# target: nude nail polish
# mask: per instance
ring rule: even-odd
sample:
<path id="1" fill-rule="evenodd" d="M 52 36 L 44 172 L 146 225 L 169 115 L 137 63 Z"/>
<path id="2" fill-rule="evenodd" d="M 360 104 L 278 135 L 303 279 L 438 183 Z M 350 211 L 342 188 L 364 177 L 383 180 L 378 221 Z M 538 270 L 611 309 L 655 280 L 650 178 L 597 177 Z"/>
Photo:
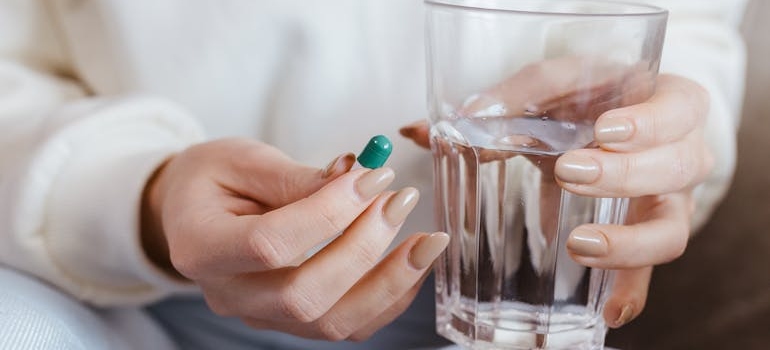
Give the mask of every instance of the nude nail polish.
<path id="1" fill-rule="evenodd" d="M 567 248 L 574 254 L 589 257 L 600 257 L 608 254 L 608 244 L 605 235 L 597 231 L 582 229 L 576 229 L 569 236 L 566 244 Z"/>
<path id="2" fill-rule="evenodd" d="M 623 118 L 609 118 L 605 119 L 602 119 L 597 122 L 595 126 L 595 140 L 601 143 L 611 143 L 627 141 L 631 138 L 635 131 L 635 127 L 633 123 L 627 119 Z"/>
<path id="3" fill-rule="evenodd" d="M 437 232 L 422 238 L 413 246 L 409 253 L 408 259 L 411 266 L 417 270 L 421 270 L 430 266 L 433 262 L 444 250 L 447 246 L 450 239 L 447 233 Z"/>
<path id="4" fill-rule="evenodd" d="M 557 160 L 555 170 L 555 175 L 563 182 L 578 184 L 589 184 L 598 180 L 601 172 L 598 162 L 592 158 L 587 156 L 576 154 L 566 153 Z"/>
<path id="5" fill-rule="evenodd" d="M 617 319 L 613 322 L 612 326 L 615 328 L 621 327 L 629 322 L 633 319 L 633 307 L 631 304 L 627 304 L 622 307 L 621 312 Z"/>
<path id="6" fill-rule="evenodd" d="M 405 126 L 400 128 L 399 131 L 400 134 L 405 137 L 410 137 L 415 135 L 417 131 L 423 123 L 418 121 Z"/>
<path id="7" fill-rule="evenodd" d="M 414 188 L 408 187 L 410 188 L 405 188 L 399 191 L 391 197 L 385 205 L 383 211 L 384 219 L 392 226 L 397 226 L 403 223 L 407 216 L 415 207 L 419 199 L 419 191 Z"/>
<path id="8" fill-rule="evenodd" d="M 395 175 L 392 169 L 388 168 L 379 168 L 367 172 L 360 177 L 356 182 L 355 187 L 356 191 L 363 200 L 368 200 L 384 190 L 391 184 L 394 179 Z"/>
<path id="9" fill-rule="evenodd" d="M 345 172 L 349 171 L 355 162 L 355 155 L 352 153 L 346 153 L 339 156 L 330 162 L 324 169 L 322 176 L 324 179 L 336 174 L 341 174 Z"/>

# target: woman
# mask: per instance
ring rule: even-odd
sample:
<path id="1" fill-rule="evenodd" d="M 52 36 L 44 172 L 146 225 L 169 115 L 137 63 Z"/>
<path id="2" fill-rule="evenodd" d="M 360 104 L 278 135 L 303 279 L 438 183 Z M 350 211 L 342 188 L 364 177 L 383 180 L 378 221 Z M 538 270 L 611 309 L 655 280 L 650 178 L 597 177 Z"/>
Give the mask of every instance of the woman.
<path id="1" fill-rule="evenodd" d="M 181 347 L 350 348 L 405 348 L 441 344 L 432 330 L 430 287 L 419 289 L 431 262 L 448 242 L 444 233 L 417 233 L 432 228 L 432 203 L 424 198 L 417 204 L 418 192 L 430 193 L 430 155 L 404 139 L 396 139 L 388 169 L 348 171 L 352 158 L 340 152 L 359 149 L 372 134 L 388 133 L 425 116 L 421 3 L 414 1 L 262 1 L 258 2 L 77 0 L 57 2 L 3 1 L 3 22 L 0 112 L 2 182 L 0 259 L 4 264 L 42 278 L 84 302 L 99 306 L 147 305 L 168 296 L 151 311 Z M 631 128 L 599 123 L 595 133 L 613 146 L 596 155 L 600 176 L 585 182 L 578 153 L 564 155 L 555 173 L 567 187 L 585 194 L 642 197 L 649 207 L 633 226 L 600 228 L 602 254 L 594 254 L 596 231 L 575 230 L 571 251 L 578 261 L 591 266 L 623 269 L 604 317 L 616 328 L 636 317 L 643 307 L 652 266 L 676 258 L 685 250 L 692 215 L 695 228 L 702 223 L 726 189 L 734 166 L 734 138 L 742 92 L 743 48 L 736 30 L 744 2 L 679 0 L 664 3 L 672 11 L 662 71 L 681 75 L 663 75 L 653 99 L 623 110 Z M 342 230 L 344 238 L 326 247 L 313 259 L 295 268 L 296 257 Z M 686 164 L 679 176 L 634 176 L 654 173 L 673 164 Z M 307 339 L 370 339 L 360 344 L 319 342 Z M 402 131 L 419 141 L 425 130 L 415 124 Z M 226 136 L 244 136 L 259 139 L 215 139 Z M 412 303 L 414 308 L 391 324 Z M 334 158 L 324 170 L 317 167 Z M 391 252 L 379 261 L 392 242 Z"/>

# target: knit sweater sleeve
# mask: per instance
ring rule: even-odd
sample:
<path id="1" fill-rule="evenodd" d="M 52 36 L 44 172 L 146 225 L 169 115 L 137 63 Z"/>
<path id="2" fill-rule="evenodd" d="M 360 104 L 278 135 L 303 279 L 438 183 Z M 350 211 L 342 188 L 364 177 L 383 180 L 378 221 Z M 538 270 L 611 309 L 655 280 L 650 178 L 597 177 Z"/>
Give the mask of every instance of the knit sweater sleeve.
<path id="1" fill-rule="evenodd" d="M 703 183 L 695 188 L 696 209 L 692 224 L 694 233 L 706 222 L 729 188 L 736 165 L 737 132 L 740 121 L 744 90 L 746 62 L 746 48 L 739 29 L 746 6 L 746 0 L 717 0 L 709 1 L 687 0 L 674 0 L 662 1 L 651 1 L 670 10 L 670 14 L 661 67 L 662 72 L 677 74 L 696 81 L 708 91 L 710 96 L 710 106 L 706 121 L 705 136 L 715 160 L 714 168 Z"/>
<path id="2" fill-rule="evenodd" d="M 143 304 L 171 293 L 195 290 L 190 283 L 174 279 L 152 265 L 143 252 L 139 238 L 139 211 L 144 184 L 159 164 L 173 153 L 202 138 L 201 129 L 190 115 L 169 101 L 147 96 L 91 97 L 79 82 L 62 73 L 67 61 L 55 40 L 52 25 L 42 2 L 0 2 L 0 11 L 8 20 L 0 20 L 4 35 L 0 36 L 0 263 L 39 277 L 78 298 L 97 305 Z"/>

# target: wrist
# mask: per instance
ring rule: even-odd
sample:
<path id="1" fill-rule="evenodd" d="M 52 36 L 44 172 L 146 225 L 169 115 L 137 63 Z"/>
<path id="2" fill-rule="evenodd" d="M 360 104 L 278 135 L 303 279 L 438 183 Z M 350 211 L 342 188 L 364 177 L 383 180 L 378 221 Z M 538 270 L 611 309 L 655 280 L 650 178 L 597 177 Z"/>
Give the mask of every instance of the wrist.
<path id="1" fill-rule="evenodd" d="M 181 279 L 184 278 L 174 267 L 171 261 L 169 252 L 168 243 L 163 228 L 162 212 L 163 194 L 163 183 L 162 179 L 167 165 L 172 158 L 169 158 L 159 165 L 146 182 L 142 195 L 140 215 L 141 215 L 141 220 L 140 234 L 142 247 L 146 256 L 152 264 L 170 275 Z"/>

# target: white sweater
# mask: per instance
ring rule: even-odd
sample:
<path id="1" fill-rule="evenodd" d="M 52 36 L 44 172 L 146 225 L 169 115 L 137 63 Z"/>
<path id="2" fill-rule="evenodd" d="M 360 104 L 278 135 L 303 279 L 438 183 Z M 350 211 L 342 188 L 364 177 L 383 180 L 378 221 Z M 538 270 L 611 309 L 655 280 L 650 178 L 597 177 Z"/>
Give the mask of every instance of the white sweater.
<path id="1" fill-rule="evenodd" d="M 0 262 L 50 281 L 76 297 L 98 305 L 142 304 L 176 292 L 194 290 L 190 285 L 168 277 L 149 262 L 141 250 L 138 231 L 141 191 L 148 176 L 165 157 L 207 137 L 231 135 L 250 136 L 274 145 L 300 161 L 320 167 L 342 151 L 358 152 L 371 135 L 385 133 L 396 143 L 389 165 L 397 171 L 397 186 L 412 185 L 429 195 L 431 186 L 430 154 L 396 135 L 398 127 L 426 116 L 421 2 L 417 0 L 271 0 L 249 1 L 223 0 L 0 0 Z M 735 136 L 743 94 L 744 48 L 737 29 L 746 1 L 726 0 L 673 0 L 657 2 L 672 9 L 662 70 L 685 75 L 703 84 L 713 95 L 708 124 L 710 140 L 717 157 L 716 171 L 698 191 L 700 223 L 705 219 L 726 190 L 735 165 Z M 402 230 L 404 234 L 433 228 L 431 195 L 425 196 Z"/>

